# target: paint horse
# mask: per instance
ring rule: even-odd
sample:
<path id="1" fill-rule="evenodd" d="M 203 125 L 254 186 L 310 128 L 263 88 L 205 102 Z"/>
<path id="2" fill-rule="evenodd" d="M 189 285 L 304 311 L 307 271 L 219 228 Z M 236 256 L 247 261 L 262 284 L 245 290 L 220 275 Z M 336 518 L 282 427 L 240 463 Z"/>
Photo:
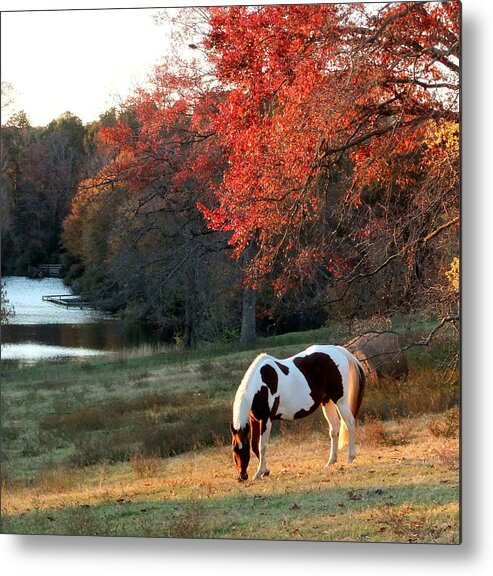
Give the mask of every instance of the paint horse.
<path id="1" fill-rule="evenodd" d="M 233 455 L 238 474 L 238 480 L 247 480 L 251 448 L 259 461 L 254 480 L 270 474 L 266 462 L 266 452 L 273 420 L 293 420 L 308 416 L 321 406 L 329 425 L 331 444 L 328 466 L 336 462 L 338 449 L 342 448 L 349 438 L 349 463 L 355 459 L 355 419 L 361 406 L 365 385 L 365 378 L 362 365 L 349 351 L 340 346 L 314 345 L 294 356 L 280 360 L 264 353 L 259 355 L 248 368 L 236 393 L 233 408 L 233 419 L 231 424 Z"/>

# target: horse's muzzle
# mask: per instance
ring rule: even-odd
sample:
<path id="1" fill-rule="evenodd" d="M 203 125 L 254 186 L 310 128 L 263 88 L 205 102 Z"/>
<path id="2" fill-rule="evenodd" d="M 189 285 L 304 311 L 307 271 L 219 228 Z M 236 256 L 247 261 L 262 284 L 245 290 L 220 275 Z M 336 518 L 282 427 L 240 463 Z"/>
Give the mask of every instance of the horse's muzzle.
<path id="1" fill-rule="evenodd" d="M 246 481 L 248 478 L 248 473 L 244 472 L 246 473 L 240 473 L 237 478 L 239 482 L 244 481 Z"/>

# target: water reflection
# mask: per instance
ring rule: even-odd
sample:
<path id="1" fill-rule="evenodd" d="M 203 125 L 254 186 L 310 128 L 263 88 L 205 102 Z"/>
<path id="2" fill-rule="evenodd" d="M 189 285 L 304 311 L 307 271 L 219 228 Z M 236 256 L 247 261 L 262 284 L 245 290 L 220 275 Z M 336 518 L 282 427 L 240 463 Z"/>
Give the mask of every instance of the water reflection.
<path id="1" fill-rule="evenodd" d="M 14 325 L 61 324 L 76 324 L 98 322 L 103 318 L 102 314 L 92 309 L 67 308 L 58 305 L 43 301 L 42 297 L 48 295 L 73 295 L 72 291 L 65 285 L 61 279 L 55 278 L 32 279 L 21 277 L 7 277 L 3 279 L 6 289 L 7 297 L 10 303 L 14 307 L 15 315 L 9 324 Z"/>
<path id="2" fill-rule="evenodd" d="M 66 287 L 61 279 L 51 278 L 36 280 L 17 277 L 6 277 L 4 281 L 9 302 L 14 308 L 15 314 L 9 324 L 2 326 L 2 360 L 17 361 L 23 363 L 33 363 L 43 360 L 58 361 L 72 361 L 106 353 L 147 342 L 156 341 L 155 337 L 142 327 L 131 327 L 120 321 L 108 317 L 94 310 L 89 309 L 67 308 L 43 301 L 42 296 L 48 295 L 71 294 L 70 289 Z"/>
<path id="3" fill-rule="evenodd" d="M 2 360 L 13 361 L 21 365 L 26 364 L 31 364 L 48 359 L 60 362 L 65 362 L 71 359 L 81 359 L 85 357 L 91 357 L 105 354 L 105 352 L 83 348 L 69 348 L 61 346 L 52 346 L 28 342 L 20 344 L 2 344 Z"/>

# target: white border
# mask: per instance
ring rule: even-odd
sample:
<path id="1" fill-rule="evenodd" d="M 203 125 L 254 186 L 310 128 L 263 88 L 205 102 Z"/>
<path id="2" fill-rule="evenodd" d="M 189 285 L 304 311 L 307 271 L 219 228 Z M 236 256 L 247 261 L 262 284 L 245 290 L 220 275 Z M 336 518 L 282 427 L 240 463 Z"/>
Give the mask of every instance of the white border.
<path id="1" fill-rule="evenodd" d="M 250 572 L 266 574 L 305 574 L 314 569 L 320 574 L 332 574 L 339 570 L 346 574 L 387 576 L 425 574 L 455 576 L 488 574 L 493 561 L 491 538 L 492 492 L 490 427 L 493 383 L 489 363 L 492 355 L 491 344 L 491 284 L 486 276 L 493 264 L 491 238 L 493 207 L 491 140 L 493 134 L 491 105 L 492 95 L 491 75 L 493 2 L 482 0 L 463 0 L 463 158 L 462 257 L 461 261 L 463 306 L 462 360 L 463 364 L 463 545 L 457 546 L 254 542 L 117 538 L 37 537 L 0 535 L 0 567 L 5 573 L 47 575 L 118 574 L 122 576 L 141 574 L 168 574 L 172 575 L 207 574 L 235 576 Z M 62 0 L 41 1 L 2 0 L 1 10 L 65 8 L 132 7 L 157 7 L 191 4 L 195 2 L 166 2 L 110 0 L 89 2 Z M 223 4 L 223 2 L 211 1 L 203 4 Z"/>

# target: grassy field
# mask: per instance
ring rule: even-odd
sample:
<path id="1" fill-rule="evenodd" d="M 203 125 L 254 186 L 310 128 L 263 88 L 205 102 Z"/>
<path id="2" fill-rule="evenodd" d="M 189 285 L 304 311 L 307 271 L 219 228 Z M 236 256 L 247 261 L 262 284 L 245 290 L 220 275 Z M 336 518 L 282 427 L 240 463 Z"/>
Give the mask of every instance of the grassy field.
<path id="1" fill-rule="evenodd" d="M 229 446 L 229 423 L 233 396 L 244 371 L 258 352 L 229 345 L 207 348 L 188 353 L 173 350 L 133 352 L 87 363 L 57 366 L 47 364 L 19 369 L 4 367 L 2 377 L 2 533 L 147 536 L 191 538 L 244 538 L 458 543 L 459 539 L 459 448 L 458 377 L 448 362 L 455 349 L 445 337 L 432 348 L 409 350 L 410 373 L 406 383 L 385 379 L 367 392 L 358 429 L 358 457 L 350 467 L 342 461 L 330 469 L 323 467 L 328 457 L 328 429 L 321 415 L 276 426 L 269 450 L 270 477 L 257 482 L 237 483 Z M 258 347 L 280 358 L 294 353 L 311 343 L 329 340 L 327 332 L 319 331 L 266 339 Z"/>

